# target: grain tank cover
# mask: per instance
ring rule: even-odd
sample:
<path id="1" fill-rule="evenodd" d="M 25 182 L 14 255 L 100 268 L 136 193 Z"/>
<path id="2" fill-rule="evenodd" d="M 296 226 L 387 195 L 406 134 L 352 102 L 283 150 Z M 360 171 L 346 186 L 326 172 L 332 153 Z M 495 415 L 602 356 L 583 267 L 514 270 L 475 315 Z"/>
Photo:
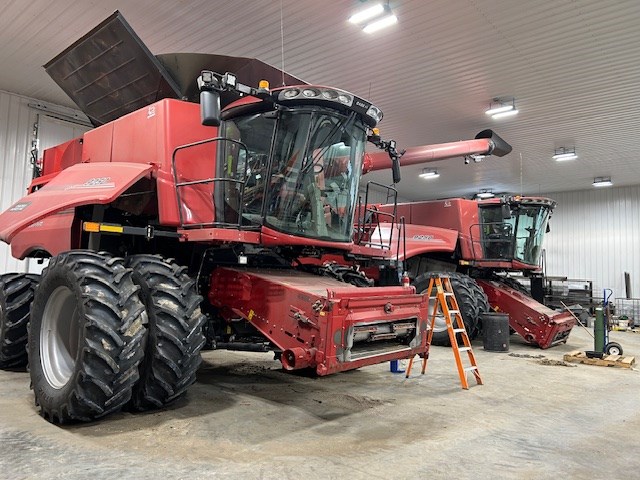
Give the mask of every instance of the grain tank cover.
<path id="1" fill-rule="evenodd" d="M 178 98 L 180 93 L 178 86 L 131 28 L 122 15 L 117 11 L 53 59 L 44 65 L 45 70 L 96 126 L 106 123 L 135 110 L 164 98 Z"/>
<path id="2" fill-rule="evenodd" d="M 267 79 L 272 86 L 286 85 L 301 85 L 306 83 L 278 69 L 256 59 L 209 54 L 175 53 L 154 56 L 126 21 L 120 12 L 117 11 L 46 64 L 43 68 L 88 117 L 96 127 L 164 98 L 178 98 L 198 102 L 199 96 L 196 80 L 202 70 L 210 70 L 222 73 L 233 72 L 241 83 L 256 86 L 261 79 Z M 236 98 L 228 93 L 220 98 L 223 107 Z"/>

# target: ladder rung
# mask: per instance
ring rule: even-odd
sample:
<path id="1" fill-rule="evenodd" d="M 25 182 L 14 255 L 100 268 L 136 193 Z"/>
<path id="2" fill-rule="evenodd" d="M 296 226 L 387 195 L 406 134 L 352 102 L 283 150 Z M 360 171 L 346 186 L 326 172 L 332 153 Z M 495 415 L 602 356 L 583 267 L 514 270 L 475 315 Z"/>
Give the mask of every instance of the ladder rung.
<path id="1" fill-rule="evenodd" d="M 470 367 L 466 367 L 465 366 L 464 371 L 468 371 L 477 370 L 477 366 L 468 366 Z"/>
<path id="2" fill-rule="evenodd" d="M 454 293 L 452 292 L 444 292 L 444 294 L 445 296 L 450 297 L 454 296 Z"/>
<path id="3" fill-rule="evenodd" d="M 466 346 L 464 347 L 460 347 L 458 348 L 460 352 L 469 351 L 471 350 L 471 347 L 466 347 Z"/>
<path id="4" fill-rule="evenodd" d="M 456 328 L 458 329 L 453 329 L 454 334 L 455 333 L 460 333 L 465 332 L 467 331 L 463 328 Z"/>
<path id="5" fill-rule="evenodd" d="M 450 309 L 449 312 L 449 314 L 460 314 L 459 310 Z"/>

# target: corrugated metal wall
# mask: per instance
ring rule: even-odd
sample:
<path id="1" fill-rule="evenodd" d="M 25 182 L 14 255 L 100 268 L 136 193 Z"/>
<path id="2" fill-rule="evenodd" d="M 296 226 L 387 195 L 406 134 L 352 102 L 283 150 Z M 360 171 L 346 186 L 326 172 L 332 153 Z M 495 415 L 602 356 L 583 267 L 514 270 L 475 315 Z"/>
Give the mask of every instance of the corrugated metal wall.
<path id="1" fill-rule="evenodd" d="M 376 185 L 372 185 L 369 187 L 368 198 L 369 203 L 379 203 L 377 204 L 391 203 L 393 197 L 387 198 L 388 191 Z M 360 186 L 360 191 L 359 195 L 362 197 L 362 201 L 364 201 L 367 188 L 367 183 L 371 180 L 366 176 L 361 179 Z M 411 201 L 409 199 L 401 195 L 402 186 L 400 184 L 395 187 L 399 190 L 397 198 L 398 203 Z M 389 182 L 392 180 L 389 174 Z"/>
<path id="2" fill-rule="evenodd" d="M 76 124 L 52 118 L 29 107 L 30 104 L 38 104 L 45 107 L 56 107 L 25 97 L 1 91 L 0 92 L 0 211 L 3 211 L 25 194 L 26 188 L 32 177 L 32 170 L 29 153 L 35 122 L 39 124 L 38 135 L 40 156 L 45 149 L 80 135 L 88 128 Z M 22 271 L 38 272 L 43 268 L 33 261 L 31 263 L 14 259 L 11 255 L 9 246 L 0 241 L 0 273 Z"/>
<path id="3" fill-rule="evenodd" d="M 594 297 L 602 297 L 602 288 L 610 288 L 614 290 L 614 297 L 625 297 L 624 273 L 629 272 L 631 277 L 632 297 L 640 298 L 640 186 L 597 189 L 559 193 L 544 195 L 557 200 L 558 204 L 551 221 L 551 232 L 546 236 L 545 245 L 547 260 L 547 275 L 589 280 L 593 281 Z"/>
<path id="4" fill-rule="evenodd" d="M 36 113 L 28 107 L 30 99 L 0 91 L 0 211 L 3 211 L 23 195 L 26 187 L 31 178 L 31 168 L 28 154 L 33 125 L 36 119 Z M 16 271 L 25 271 L 26 267 L 24 261 L 18 261 L 11 257 L 10 248 L 5 244 L 0 242 L 0 273 Z"/>

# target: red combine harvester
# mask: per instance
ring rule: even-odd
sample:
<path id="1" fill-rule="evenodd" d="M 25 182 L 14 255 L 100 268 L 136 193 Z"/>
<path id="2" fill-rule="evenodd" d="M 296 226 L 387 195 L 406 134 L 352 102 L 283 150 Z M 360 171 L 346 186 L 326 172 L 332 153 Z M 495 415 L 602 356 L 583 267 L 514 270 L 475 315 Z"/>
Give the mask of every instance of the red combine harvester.
<path id="1" fill-rule="evenodd" d="M 377 210 L 402 216 L 406 222 L 407 244 L 404 267 L 419 292 L 427 277 L 427 272 L 440 271 L 456 272 L 453 283 L 469 332 L 478 331 L 479 316 L 490 308 L 510 314 L 510 327 L 529 343 L 544 349 L 565 342 L 576 321 L 569 312 L 555 311 L 534 300 L 518 282 L 500 274 L 508 272 L 524 272 L 528 275 L 539 273 L 542 240 L 548 229 L 548 221 L 556 204 L 553 200 L 537 197 L 514 196 L 507 198 L 495 198 L 483 200 L 471 200 L 459 198 L 379 206 Z M 448 336 L 442 323 L 434 332 L 434 343 L 447 343 Z M 429 226 L 429 233 L 413 233 L 415 225 Z"/>
<path id="2" fill-rule="evenodd" d="M 372 103 L 339 89 L 307 85 L 259 62 L 230 57 L 184 54 L 153 57 L 117 12 L 45 66 L 48 72 L 92 120 L 96 128 L 73 140 L 45 151 L 39 173 L 25 195 L 0 216 L 0 239 L 10 244 L 15 258 L 50 258 L 41 278 L 22 274 L 3 275 L 0 287 L 1 367 L 24 366 L 28 347 L 31 381 L 42 415 L 55 423 L 99 418 L 124 406 L 138 410 L 161 407 L 183 394 L 194 379 L 206 339 L 213 348 L 275 352 L 286 370 L 310 368 L 320 376 L 427 352 L 428 299 L 390 275 L 376 288 L 358 268 L 326 266 L 307 272 L 301 259 L 332 254 L 398 260 L 391 252 L 367 240 L 369 221 L 354 221 L 358 209 L 358 192 L 367 139 L 386 152 L 365 161 L 366 170 L 392 168 L 396 179 L 400 161 L 393 142 L 383 142 L 373 129 L 383 115 Z M 508 150 L 498 137 L 485 132 L 485 138 L 454 144 L 460 152 L 503 155 Z M 265 76 L 297 84 L 271 90 L 263 83 L 257 88 L 247 87 L 236 75 L 213 73 L 211 65 L 224 72 L 229 64 L 245 71 L 241 80 Z M 408 158 L 414 164 L 429 160 L 428 156 Z M 399 243 L 402 229 L 392 222 Z"/>

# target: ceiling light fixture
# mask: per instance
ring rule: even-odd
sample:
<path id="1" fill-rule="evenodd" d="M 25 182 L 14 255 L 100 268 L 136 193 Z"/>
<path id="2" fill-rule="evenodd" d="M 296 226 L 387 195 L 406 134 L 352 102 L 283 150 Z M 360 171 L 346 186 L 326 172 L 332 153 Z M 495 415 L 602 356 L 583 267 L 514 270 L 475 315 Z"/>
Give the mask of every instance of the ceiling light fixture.
<path id="1" fill-rule="evenodd" d="M 348 20 L 351 23 L 356 24 L 360 24 L 366 22 L 371 19 L 378 16 L 384 12 L 384 7 L 381 3 L 377 3 L 377 4 L 359 11 L 352 15 Z"/>
<path id="2" fill-rule="evenodd" d="M 397 17 L 391 9 L 388 2 L 385 5 L 378 3 L 353 14 L 348 21 L 355 24 L 359 25 L 365 33 L 372 33 L 394 24 L 397 23 Z"/>
<path id="3" fill-rule="evenodd" d="M 552 158 L 557 161 L 564 161 L 573 160 L 578 158 L 575 147 L 572 148 L 560 147 L 555 149 L 554 154 Z"/>
<path id="4" fill-rule="evenodd" d="M 605 187 L 612 186 L 613 184 L 611 180 L 611 177 L 596 177 L 593 182 L 593 186 L 596 187 Z"/>
<path id="5" fill-rule="evenodd" d="M 419 174 L 419 177 L 425 179 L 430 179 L 437 178 L 440 176 L 437 170 L 433 169 L 423 169 L 421 174 Z"/>
<path id="6" fill-rule="evenodd" d="M 494 197 L 494 193 L 493 193 L 492 189 L 481 189 L 480 192 L 476 193 L 475 195 L 475 199 L 485 199 Z"/>
<path id="7" fill-rule="evenodd" d="M 516 108 L 515 102 L 515 98 L 495 98 L 490 102 L 489 109 L 485 110 L 485 114 L 492 116 L 493 119 L 498 119 L 506 117 L 515 115 L 519 112 Z"/>

